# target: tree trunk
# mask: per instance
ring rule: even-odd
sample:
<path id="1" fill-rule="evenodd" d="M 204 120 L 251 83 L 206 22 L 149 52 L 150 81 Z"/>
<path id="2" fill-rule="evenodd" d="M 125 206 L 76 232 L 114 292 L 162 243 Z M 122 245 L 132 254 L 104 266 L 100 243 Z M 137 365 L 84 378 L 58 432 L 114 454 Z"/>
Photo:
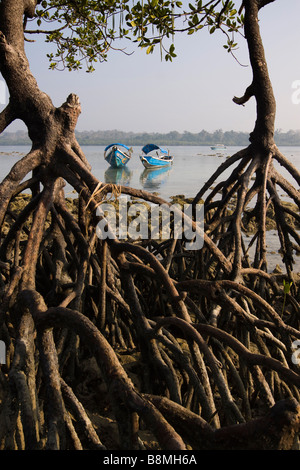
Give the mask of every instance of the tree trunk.
<path id="1" fill-rule="evenodd" d="M 260 32 L 258 16 L 259 10 L 259 4 L 262 4 L 257 0 L 245 0 L 244 3 L 245 10 L 244 29 L 248 47 L 251 66 L 252 67 L 253 77 L 251 88 L 257 104 L 256 110 L 256 120 L 255 127 L 250 137 L 250 141 L 268 153 L 273 148 L 274 142 L 274 131 L 276 107 L 275 99 L 269 74 L 262 41 Z"/>
<path id="2" fill-rule="evenodd" d="M 233 101 L 239 105 L 243 105 L 253 97 L 256 101 L 256 122 L 250 137 L 250 146 L 229 158 L 208 180 L 193 201 L 194 205 L 200 201 L 206 192 L 226 170 L 238 163 L 228 178 L 218 184 L 204 201 L 207 217 L 207 226 L 210 237 L 227 256 L 227 260 L 232 260 L 232 278 L 241 281 L 243 268 L 252 267 L 264 272 L 268 271 L 266 235 L 268 212 L 274 211 L 274 216 L 272 220 L 276 222 L 280 246 L 289 281 L 295 284 L 293 272 L 294 252 L 299 253 L 299 237 L 291 223 L 290 214 L 297 221 L 297 206 L 300 207 L 300 198 L 292 183 L 278 175 L 273 163 L 275 159 L 285 167 L 299 185 L 300 173 L 284 157 L 279 151 L 274 141 L 274 133 L 276 104 L 268 69 L 259 27 L 259 10 L 275 0 L 244 0 L 243 5 L 245 11 L 244 20 L 244 29 L 248 47 L 252 74 L 252 82 L 242 97 L 234 97 Z M 296 204 L 291 213 L 284 202 L 278 197 L 277 186 Z M 253 231 L 252 238 L 247 248 L 243 232 Z M 262 295 L 265 284 L 262 279 L 254 283 Z M 251 266 L 248 252 L 251 246 L 255 247 L 254 259 Z M 220 201 L 212 200 L 218 192 L 222 194 Z"/>

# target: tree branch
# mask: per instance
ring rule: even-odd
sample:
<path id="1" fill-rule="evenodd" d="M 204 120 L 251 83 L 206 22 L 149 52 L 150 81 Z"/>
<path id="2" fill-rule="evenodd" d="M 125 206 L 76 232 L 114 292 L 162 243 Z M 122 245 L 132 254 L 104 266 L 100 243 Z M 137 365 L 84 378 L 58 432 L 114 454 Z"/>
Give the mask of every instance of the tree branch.
<path id="1" fill-rule="evenodd" d="M 268 4 L 273 2 L 276 0 L 257 0 L 258 8 L 259 10 Z"/>
<path id="2" fill-rule="evenodd" d="M 243 96 L 239 98 L 237 97 L 235 97 L 233 98 L 233 102 L 239 105 L 243 105 L 250 100 L 251 97 L 254 96 L 254 91 L 253 82 L 246 90 Z"/>
<path id="3" fill-rule="evenodd" d="M 0 135 L 16 118 L 16 117 L 11 104 L 10 102 L 6 107 L 0 114 Z"/>

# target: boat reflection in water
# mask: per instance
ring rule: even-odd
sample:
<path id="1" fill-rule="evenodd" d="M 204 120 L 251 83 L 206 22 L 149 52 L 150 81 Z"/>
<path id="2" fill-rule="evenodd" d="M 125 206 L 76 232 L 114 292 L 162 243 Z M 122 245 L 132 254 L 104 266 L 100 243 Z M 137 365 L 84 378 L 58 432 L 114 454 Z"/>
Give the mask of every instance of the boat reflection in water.
<path id="1" fill-rule="evenodd" d="M 170 166 L 165 166 L 167 167 L 163 167 L 154 169 L 146 169 L 141 173 L 140 177 L 140 181 L 142 185 L 145 190 L 155 190 L 160 188 L 167 180 L 172 169 Z"/>
<path id="2" fill-rule="evenodd" d="M 109 167 L 105 172 L 104 176 L 105 178 L 105 182 L 108 183 L 124 185 L 129 185 L 131 179 L 132 173 L 128 167 L 124 166 L 125 167 L 115 168 Z"/>

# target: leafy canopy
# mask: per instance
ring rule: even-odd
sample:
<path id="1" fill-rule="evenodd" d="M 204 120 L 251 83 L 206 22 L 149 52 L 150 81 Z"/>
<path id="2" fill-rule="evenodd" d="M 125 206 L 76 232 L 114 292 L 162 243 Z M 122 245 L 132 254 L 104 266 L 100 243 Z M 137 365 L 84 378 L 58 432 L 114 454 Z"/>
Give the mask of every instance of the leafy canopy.
<path id="1" fill-rule="evenodd" d="M 238 45 L 234 39 L 234 33 L 240 32 L 240 30 L 243 25 L 243 14 L 238 14 L 233 1 L 220 2 L 222 0 L 204 2 L 201 0 L 195 0 L 194 3 L 182 3 L 181 1 L 149 0 L 147 2 L 139 1 L 132 7 L 131 11 L 127 16 L 127 25 L 132 27 L 133 33 L 142 48 L 147 48 L 147 53 L 152 53 L 156 45 L 160 46 L 161 52 L 165 51 L 165 60 L 172 60 L 176 55 L 173 40 L 175 34 L 184 32 L 191 35 L 206 27 L 211 35 L 218 29 L 225 33 L 228 42 L 223 46 L 227 51 L 232 53 Z M 164 38 L 170 38 L 172 42 L 168 49 L 164 48 Z"/>
<path id="2" fill-rule="evenodd" d="M 56 51 L 48 54 L 50 62 L 50 68 L 66 68 L 70 70 L 81 69 L 85 62 L 87 72 L 92 72 L 96 62 L 107 60 L 109 49 L 117 49 L 127 53 L 126 49 L 119 47 L 121 39 L 128 39 L 136 43 L 149 54 L 159 45 L 161 53 L 165 59 L 171 61 L 176 56 L 173 39 L 175 34 L 185 32 L 190 35 L 206 27 L 211 35 L 218 29 L 226 34 L 227 42 L 224 46 L 227 51 L 233 53 L 237 45 L 234 39 L 234 33 L 239 32 L 243 24 L 243 14 L 238 14 L 233 1 L 208 1 L 196 0 L 192 3 L 166 0 L 71 0 L 67 1 L 57 0 L 43 0 L 38 2 L 35 19 L 29 21 L 34 21 L 34 27 L 30 30 L 28 21 L 25 32 L 26 38 L 33 34 L 44 34 L 47 42 L 55 45 Z"/>

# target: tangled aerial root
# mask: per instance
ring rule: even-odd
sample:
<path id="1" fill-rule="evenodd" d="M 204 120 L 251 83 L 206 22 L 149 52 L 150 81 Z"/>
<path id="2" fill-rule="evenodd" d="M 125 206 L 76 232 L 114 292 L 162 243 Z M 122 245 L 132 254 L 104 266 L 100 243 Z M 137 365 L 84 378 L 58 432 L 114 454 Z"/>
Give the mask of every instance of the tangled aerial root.
<path id="1" fill-rule="evenodd" d="M 273 164 L 274 158 L 288 169 L 299 184 L 299 172 L 275 149 L 263 165 L 251 146 L 226 161 L 195 197 L 195 205 L 223 172 L 237 163 L 230 176 L 217 184 L 205 199 L 206 229 L 203 249 L 193 252 L 186 250 L 184 240 L 122 242 L 115 239 L 103 240 L 97 237 L 95 227 L 100 216 L 95 211 L 114 189 L 111 185 L 103 185 L 94 178 L 79 152 L 66 151 L 45 167 L 40 151 L 32 152 L 16 165 L 0 187 L 2 224 L 0 334 L 6 346 L 6 364 L 1 366 L 1 417 L 0 440 L 2 449 L 146 449 L 152 447 L 160 449 L 290 449 L 296 447 L 300 423 L 299 404 L 300 375 L 295 344 L 300 338 L 299 281 L 293 271 L 294 250 L 299 251 L 299 237 L 288 216 L 299 222 L 299 213 L 284 204 L 277 191 L 278 185 L 299 206 L 299 193 L 278 172 Z M 273 205 L 286 274 L 268 273 L 266 251 L 266 210 Z M 252 263 L 241 231 L 252 219 L 256 220 L 256 231 L 249 244 L 257 244 Z M 126 187 L 120 192 L 141 200 L 159 204 L 165 201 L 152 194 Z M 64 179 L 78 192 L 78 199 L 66 201 L 63 191 Z M 24 189 L 30 189 L 32 194 L 24 199 L 23 207 L 16 209 L 15 202 Z M 107 435 L 106 426 L 109 420 L 117 426 L 113 444 Z M 289 292 L 284 289 L 283 280 L 292 284 Z M 32 177 L 21 183 L 27 173 L 32 171 Z"/>

